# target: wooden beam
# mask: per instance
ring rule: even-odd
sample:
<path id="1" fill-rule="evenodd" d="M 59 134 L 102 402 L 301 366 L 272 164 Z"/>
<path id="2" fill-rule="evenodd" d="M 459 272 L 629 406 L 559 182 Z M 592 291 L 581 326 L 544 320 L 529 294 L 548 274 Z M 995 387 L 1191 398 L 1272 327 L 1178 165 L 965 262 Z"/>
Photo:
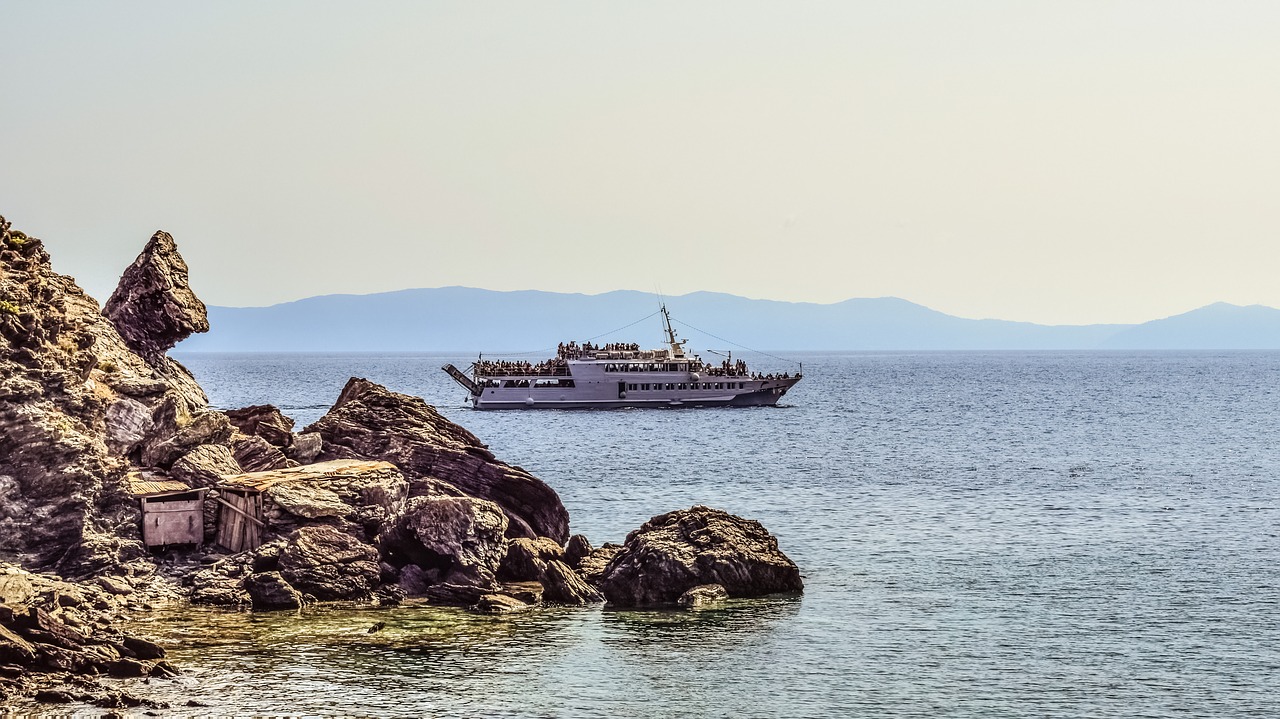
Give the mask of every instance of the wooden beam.
<path id="1" fill-rule="evenodd" d="M 267 528 L 265 522 L 254 517 L 242 509 L 226 501 L 219 497 L 215 500 L 224 506 L 241 515 L 260 527 Z"/>

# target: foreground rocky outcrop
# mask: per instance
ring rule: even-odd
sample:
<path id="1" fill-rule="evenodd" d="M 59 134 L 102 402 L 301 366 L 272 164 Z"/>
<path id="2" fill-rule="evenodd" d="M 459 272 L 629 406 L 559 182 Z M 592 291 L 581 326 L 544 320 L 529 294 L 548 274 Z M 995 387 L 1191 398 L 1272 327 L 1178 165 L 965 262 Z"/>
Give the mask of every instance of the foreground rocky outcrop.
<path id="1" fill-rule="evenodd" d="M 656 516 L 628 536 L 621 549 L 609 562 L 599 579 L 599 586 L 610 605 L 625 607 L 646 607 L 678 604 L 682 595 L 700 585 L 719 585 L 728 597 L 751 597 L 777 593 L 802 591 L 803 584 L 798 567 L 779 550 L 777 540 L 760 523 L 702 506 Z M 708 590 L 686 601 L 695 604 L 716 595 L 716 590 Z"/>
<path id="2" fill-rule="evenodd" d="M 323 441 L 319 459 L 377 459 L 395 463 L 411 481 L 411 495 L 431 493 L 430 479 L 444 481 L 469 496 L 495 502 L 507 516 L 509 537 L 549 537 L 563 544 L 568 538 L 568 513 L 553 489 L 521 468 L 501 463 L 473 434 L 443 417 L 420 398 L 399 394 L 364 379 L 351 378 L 330 411 L 304 431 L 318 433 Z"/>
<path id="3" fill-rule="evenodd" d="M 165 661 L 165 649 L 146 639 L 121 632 L 112 626 L 119 611 L 126 606 L 136 580 L 124 576 L 105 577 L 94 583 L 70 583 L 50 576 L 33 574 L 11 564 L 0 563 L 0 702 L 34 694 L 38 700 L 60 703 L 79 702 L 103 707 L 162 706 L 103 684 L 97 677 L 174 677 L 179 670 Z"/>

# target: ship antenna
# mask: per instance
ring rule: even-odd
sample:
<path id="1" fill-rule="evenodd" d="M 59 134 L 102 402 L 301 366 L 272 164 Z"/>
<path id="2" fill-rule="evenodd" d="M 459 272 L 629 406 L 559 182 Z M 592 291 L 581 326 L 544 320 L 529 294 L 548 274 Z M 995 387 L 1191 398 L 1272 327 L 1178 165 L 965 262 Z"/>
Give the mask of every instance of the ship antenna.
<path id="1" fill-rule="evenodd" d="M 664 302 L 660 309 L 664 319 L 665 329 L 667 337 L 667 341 L 671 349 L 672 355 L 677 358 L 684 356 L 683 346 L 687 340 L 677 340 L 676 335 L 671 323 L 670 315 Z"/>

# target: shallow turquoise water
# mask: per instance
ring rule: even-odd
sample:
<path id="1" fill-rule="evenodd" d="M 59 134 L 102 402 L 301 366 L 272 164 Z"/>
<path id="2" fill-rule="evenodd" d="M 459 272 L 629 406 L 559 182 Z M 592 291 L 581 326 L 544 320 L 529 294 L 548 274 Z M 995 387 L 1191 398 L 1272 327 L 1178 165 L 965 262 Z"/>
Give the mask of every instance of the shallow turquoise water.
<path id="1" fill-rule="evenodd" d="M 437 368 L 453 356 L 183 356 L 219 407 L 275 402 L 303 424 L 322 415 L 349 376 L 361 376 L 425 398 L 489 443 L 499 457 L 529 469 L 561 492 L 574 527 L 596 543 L 617 541 L 653 514 L 701 502 L 763 521 L 805 573 L 804 597 L 737 603 L 718 610 L 688 614 L 551 609 L 499 620 L 426 607 L 376 611 L 309 610 L 298 616 L 201 612 L 157 616 L 151 626 L 169 641 L 188 676 L 155 691 L 199 698 L 224 711 L 486 716 L 1265 716 L 1280 714 L 1274 678 L 1280 670 L 1280 455 L 1276 442 L 1280 353 L 859 353 L 804 356 L 806 378 L 779 408 L 481 413 L 461 407 L 462 392 Z M 383 633 L 365 633 L 375 620 L 389 623 Z"/>

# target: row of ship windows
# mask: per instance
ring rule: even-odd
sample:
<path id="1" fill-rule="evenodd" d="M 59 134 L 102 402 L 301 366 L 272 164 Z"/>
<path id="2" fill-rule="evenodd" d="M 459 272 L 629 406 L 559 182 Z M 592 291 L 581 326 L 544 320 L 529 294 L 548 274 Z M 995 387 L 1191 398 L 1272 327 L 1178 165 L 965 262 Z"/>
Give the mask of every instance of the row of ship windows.
<path id="1" fill-rule="evenodd" d="M 664 371 L 673 372 L 684 372 L 689 370 L 689 363 L 649 363 L 639 362 L 637 363 L 612 363 L 604 365 L 604 371 L 609 373 L 616 372 L 660 372 Z"/>
<path id="2" fill-rule="evenodd" d="M 640 384 L 627 384 L 627 391 L 676 390 L 699 389 L 699 383 L 657 383 L 651 384 L 644 383 Z M 717 389 L 735 389 L 745 389 L 745 383 L 739 382 L 717 382 L 713 383 L 705 382 L 700 384 L 702 390 Z"/>

